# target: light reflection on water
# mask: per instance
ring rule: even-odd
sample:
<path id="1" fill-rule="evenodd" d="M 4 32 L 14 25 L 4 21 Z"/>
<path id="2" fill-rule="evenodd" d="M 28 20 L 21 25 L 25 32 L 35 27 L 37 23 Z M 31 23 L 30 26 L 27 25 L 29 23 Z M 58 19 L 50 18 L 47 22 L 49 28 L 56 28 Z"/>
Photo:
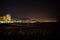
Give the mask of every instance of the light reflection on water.
<path id="1" fill-rule="evenodd" d="M 45 30 L 45 31 L 40 29 L 40 30 L 31 29 L 26 31 L 25 29 L 20 30 L 12 29 L 7 30 L 9 29 L 1 29 L 4 31 L 0 31 L 0 35 L 2 35 L 2 38 L 6 38 L 6 39 L 10 38 L 11 39 L 16 38 L 14 39 L 18 38 L 16 39 L 21 38 L 19 39 L 24 38 L 22 39 L 26 38 L 30 39 L 34 39 L 38 38 L 39 39 L 46 38 L 51 36 L 52 38 L 53 36 L 52 37 L 53 33 L 55 33 L 53 31 L 49 31 Z M 50 35 L 50 36 L 49 36 L 49 35 Z"/>
<path id="2" fill-rule="evenodd" d="M 24 26 L 23 27 L 19 26 L 8 26 L 0 27 L 0 35 L 4 36 L 10 38 L 8 37 L 13 37 L 13 36 L 18 38 L 22 37 L 26 38 L 30 37 L 28 38 L 47 38 L 49 34 L 49 36 L 51 36 L 55 33 L 54 30 L 56 30 L 52 27 L 50 26 L 52 25 L 47 25 L 43 24 L 45 25 L 41 24 L 36 24 L 38 25 L 34 24 L 30 27 L 29 25 L 28 27 Z M 46 26 L 46 27 L 45 28 L 45 26 Z"/>
<path id="3" fill-rule="evenodd" d="M 22 29 L 18 27 L 17 28 L 15 27 L 5 27 L 7 28 L 3 28 L 2 31 L 0 29 L 0 33 L 1 31 L 4 35 L 11 35 L 9 34 L 17 35 L 21 35 L 19 34 L 24 35 L 33 35 L 34 33 L 34 35 L 38 34 L 42 34 L 43 36 L 49 33 L 49 32 L 53 32 L 50 30 L 48 32 L 48 27 L 47 29 L 41 28 L 43 29 L 39 28 L 41 29 L 37 28 L 33 29 L 35 28 L 31 29 L 33 28 L 22 28 Z"/>

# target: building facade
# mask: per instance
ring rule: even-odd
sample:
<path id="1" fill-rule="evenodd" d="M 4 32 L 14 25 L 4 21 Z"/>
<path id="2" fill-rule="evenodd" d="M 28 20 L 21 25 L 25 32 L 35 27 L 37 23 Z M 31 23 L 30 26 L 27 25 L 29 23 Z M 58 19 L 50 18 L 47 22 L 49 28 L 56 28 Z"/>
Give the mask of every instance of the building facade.
<path id="1" fill-rule="evenodd" d="M 0 21 L 11 21 L 11 16 L 12 15 L 8 14 L 7 15 L 0 17 Z"/>

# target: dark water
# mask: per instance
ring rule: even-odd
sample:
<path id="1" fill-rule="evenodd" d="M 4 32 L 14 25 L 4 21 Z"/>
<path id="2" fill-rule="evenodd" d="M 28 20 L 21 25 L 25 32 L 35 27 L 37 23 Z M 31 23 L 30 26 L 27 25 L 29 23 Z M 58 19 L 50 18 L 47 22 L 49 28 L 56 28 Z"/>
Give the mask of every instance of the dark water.
<path id="1" fill-rule="evenodd" d="M 58 24 L 60 23 L 34 23 L 36 24 L 32 24 L 27 26 L 20 26 L 8 25 L 0 24 L 0 40 L 49 40 L 54 39 L 52 40 L 57 39 L 60 37 L 58 37 L 59 35 L 59 28 Z"/>

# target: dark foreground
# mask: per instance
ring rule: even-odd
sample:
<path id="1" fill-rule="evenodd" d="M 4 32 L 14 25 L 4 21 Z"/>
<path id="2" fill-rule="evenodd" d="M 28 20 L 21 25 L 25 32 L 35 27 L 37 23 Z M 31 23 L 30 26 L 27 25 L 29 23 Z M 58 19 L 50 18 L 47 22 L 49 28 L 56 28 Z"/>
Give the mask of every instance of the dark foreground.
<path id="1" fill-rule="evenodd" d="M 60 36 L 59 33 L 60 29 L 58 25 L 60 24 L 58 23 L 36 23 L 32 24 L 29 25 L 28 23 L 28 26 L 20 26 L 12 25 L 4 24 L 0 24 L 0 40 L 50 40 L 53 39 L 51 40 L 57 39 L 58 40 L 59 36 Z M 25 24 L 24 23 L 24 25 L 25 25 Z"/>

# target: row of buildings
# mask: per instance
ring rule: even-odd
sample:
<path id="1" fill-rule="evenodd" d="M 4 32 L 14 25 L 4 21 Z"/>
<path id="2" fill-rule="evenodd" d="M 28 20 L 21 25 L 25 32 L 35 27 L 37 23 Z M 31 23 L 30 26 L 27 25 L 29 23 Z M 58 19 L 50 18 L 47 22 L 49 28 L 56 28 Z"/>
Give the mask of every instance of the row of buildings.
<path id="1" fill-rule="evenodd" d="M 0 16 L 0 21 L 11 21 L 11 16 L 12 15 L 8 14 L 4 16 Z"/>
<path id="2" fill-rule="evenodd" d="M 30 23 L 41 22 L 56 22 L 56 20 L 37 20 L 25 19 L 23 17 L 23 21 L 22 19 L 18 20 L 12 20 L 11 16 L 12 15 L 8 14 L 4 16 L 0 16 L 0 23 Z"/>
<path id="3" fill-rule="evenodd" d="M 0 16 L 0 23 L 33 23 L 37 21 L 31 21 L 33 20 L 23 18 L 19 20 L 12 20 L 11 16 L 12 15 L 8 14 L 4 16 Z M 22 19 L 23 19 L 23 20 L 22 21 Z"/>

